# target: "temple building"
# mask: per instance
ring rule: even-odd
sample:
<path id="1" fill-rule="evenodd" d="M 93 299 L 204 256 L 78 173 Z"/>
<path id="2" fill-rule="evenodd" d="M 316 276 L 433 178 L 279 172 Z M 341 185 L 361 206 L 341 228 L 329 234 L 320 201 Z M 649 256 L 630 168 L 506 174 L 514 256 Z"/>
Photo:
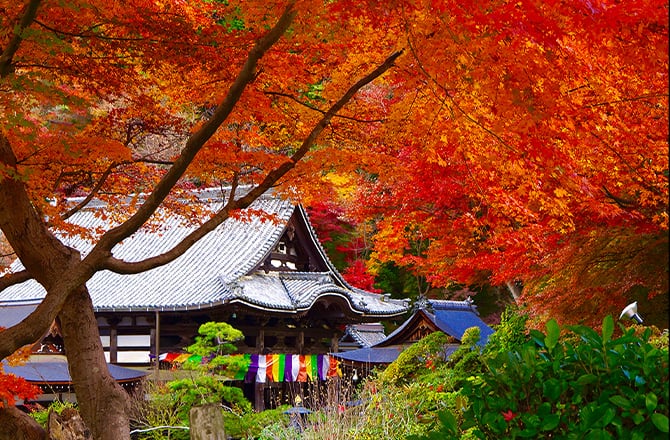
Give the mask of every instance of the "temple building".
<path id="1" fill-rule="evenodd" d="M 127 366 L 158 366 L 167 353 L 178 353 L 193 342 L 200 325 L 210 321 L 226 322 L 243 332 L 244 340 L 237 343 L 239 353 L 253 355 L 324 355 L 340 351 L 339 345 L 349 324 L 377 323 L 386 319 L 398 318 L 408 311 L 409 303 L 352 287 L 346 282 L 328 258 L 302 206 L 271 194 L 265 194 L 240 215 L 229 219 L 200 240 L 181 256 L 166 265 L 138 274 L 124 275 L 105 270 L 97 273 L 87 282 L 107 359 L 112 364 Z M 138 261 L 166 252 L 197 227 L 192 222 L 177 214 L 159 213 L 160 220 L 142 229 L 113 248 L 113 256 L 128 261 Z M 35 307 L 45 295 L 44 289 L 34 279 L 0 291 L 0 307 Z M 109 229 L 113 224 L 106 215 L 106 205 L 94 202 L 69 218 L 69 222 L 92 231 Z M 199 209 L 216 212 L 228 195 L 225 190 L 202 190 L 191 203 L 200 203 Z M 64 243 L 77 249 L 84 255 L 92 248 L 93 242 L 73 234 L 56 233 Z M 252 399 L 261 410 L 268 397 L 264 390 L 270 386 L 266 380 L 257 382 Z M 17 260 L 11 270 L 23 269 Z"/>

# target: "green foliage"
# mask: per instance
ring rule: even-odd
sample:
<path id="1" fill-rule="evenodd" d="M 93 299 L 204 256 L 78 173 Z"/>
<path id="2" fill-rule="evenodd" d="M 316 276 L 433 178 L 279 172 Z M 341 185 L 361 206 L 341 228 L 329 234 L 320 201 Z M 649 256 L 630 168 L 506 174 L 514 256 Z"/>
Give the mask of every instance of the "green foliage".
<path id="1" fill-rule="evenodd" d="M 482 349 L 478 344 L 481 332 L 479 327 L 472 327 L 467 329 L 463 334 L 461 344 L 458 348 L 447 360 L 447 365 L 451 370 L 455 378 L 464 378 L 482 370 L 481 354 Z"/>
<path id="2" fill-rule="evenodd" d="M 248 367 L 249 359 L 242 356 L 228 356 L 237 350 L 233 342 L 243 339 L 243 333 L 224 322 L 209 322 L 202 324 L 199 328 L 199 335 L 194 343 L 187 348 L 188 352 L 206 359 L 206 362 L 185 362 L 181 367 L 190 370 L 203 370 L 218 374 L 225 374 L 231 378 L 233 378 L 237 372 Z"/>
<path id="3" fill-rule="evenodd" d="M 224 322 L 208 322 L 201 325 L 198 330 L 199 336 L 197 336 L 194 343 L 188 347 L 188 352 L 196 355 L 205 356 L 217 355 L 218 356 L 232 353 L 236 350 L 236 346 L 231 343 L 240 340 L 244 337 L 242 332 L 234 328 L 230 325 Z"/>
<path id="4" fill-rule="evenodd" d="M 380 263 L 376 271 L 375 280 L 375 287 L 385 292 L 391 293 L 392 297 L 397 298 L 405 298 L 416 299 L 419 293 L 419 288 L 416 276 L 411 273 L 407 268 L 401 267 L 392 262 Z"/>
<path id="5" fill-rule="evenodd" d="M 436 434 L 443 438 L 457 438 L 465 431 L 477 438 L 518 438 L 605 439 L 623 438 L 632 439 L 660 438 L 668 433 L 668 350 L 658 348 L 649 342 L 651 329 L 636 336 L 634 329 L 624 330 L 622 337 L 614 338 L 614 321 L 610 315 L 603 322 L 601 334 L 586 326 L 572 326 L 561 329 L 555 321 L 548 321 L 545 332 L 531 331 L 531 340 L 508 352 L 501 351 L 484 357 L 487 370 L 465 382 L 461 393 L 469 401 L 469 407 L 462 413 L 442 414 L 440 427 Z"/>
<path id="6" fill-rule="evenodd" d="M 195 343 L 188 347 L 189 352 L 209 360 L 204 364 L 198 363 L 183 366 L 186 369 L 198 370 L 189 377 L 168 382 L 163 388 L 159 387 L 151 393 L 151 404 L 155 407 L 151 410 L 144 410 L 149 416 L 145 414 L 143 418 L 146 424 L 152 425 L 160 420 L 163 423 L 188 425 L 190 409 L 194 406 L 209 404 L 218 404 L 230 408 L 233 412 L 242 413 L 251 412 L 251 403 L 245 398 L 241 389 L 226 385 L 224 376 L 217 373 L 235 373 L 247 360 L 242 356 L 228 356 L 237 348 L 231 343 L 242 338 L 244 334 L 226 323 L 218 322 L 209 322 L 201 325 Z"/>
<path id="7" fill-rule="evenodd" d="M 357 418 L 348 424 L 348 430 L 342 438 L 356 440 L 403 439 L 409 435 L 425 433 L 428 426 L 428 420 L 423 415 L 427 413 L 426 408 L 427 404 L 421 392 L 425 392 L 429 389 L 425 383 L 419 388 L 411 389 L 413 384 L 396 387 L 392 386 L 381 388 L 366 386 L 366 392 L 361 396 L 366 403 L 361 407 L 354 407 L 345 416 Z M 314 437 L 318 438 L 329 438 L 327 437 Z"/>
<path id="8" fill-rule="evenodd" d="M 289 406 L 283 406 L 275 409 L 266 410 L 259 413 L 249 412 L 240 415 L 229 412 L 224 412 L 224 420 L 226 435 L 236 439 L 279 438 L 294 439 L 297 436 L 289 437 L 269 437 L 269 432 L 280 433 L 284 431 L 290 431 L 288 428 L 289 417 L 283 413 Z M 266 428 L 272 426 L 274 429 L 266 431 L 265 435 L 261 435 Z"/>
<path id="9" fill-rule="evenodd" d="M 67 401 L 55 400 L 47 407 L 39 406 L 33 410 L 29 413 L 32 418 L 45 429 L 47 428 L 48 416 L 50 412 L 54 412 L 60 415 L 64 409 L 68 408 L 75 409 L 77 408 L 75 404 Z"/>
<path id="10" fill-rule="evenodd" d="M 222 404 L 229 407 L 234 411 L 239 412 L 248 412 L 252 409 L 249 401 L 245 398 L 241 389 L 225 385 L 224 382 L 213 376 L 209 375 L 197 375 L 199 376 L 172 381 L 167 383 L 167 387 L 172 396 L 175 400 L 179 407 L 179 414 L 182 420 L 188 421 L 188 415 L 191 407 L 196 405 L 213 404 Z"/>
<path id="11" fill-rule="evenodd" d="M 509 306 L 501 313 L 501 322 L 495 328 L 495 332 L 489 336 L 484 352 L 488 354 L 493 353 L 506 352 L 512 350 L 526 342 L 528 339 L 528 333 L 526 326 L 528 319 L 528 315 L 521 313 L 516 306 Z"/>
<path id="12" fill-rule="evenodd" d="M 434 332 L 421 340 L 405 349 L 394 362 L 393 362 L 381 373 L 380 378 L 383 385 L 393 384 L 398 385 L 409 382 L 418 375 L 423 374 L 441 364 L 444 364 L 444 353 L 445 347 L 448 342 L 448 336 L 442 332 Z"/>

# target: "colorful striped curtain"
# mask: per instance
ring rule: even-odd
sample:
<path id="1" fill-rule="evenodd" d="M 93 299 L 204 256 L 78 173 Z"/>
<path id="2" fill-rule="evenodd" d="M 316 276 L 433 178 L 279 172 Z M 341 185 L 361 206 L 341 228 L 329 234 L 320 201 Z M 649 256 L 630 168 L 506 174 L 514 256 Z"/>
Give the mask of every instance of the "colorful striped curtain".
<path id="1" fill-rule="evenodd" d="M 261 383 L 270 382 L 303 382 L 321 380 L 325 380 L 330 377 L 334 377 L 341 376 L 341 372 L 338 366 L 338 360 L 328 355 L 308 355 L 278 354 L 258 355 L 254 354 L 250 356 L 250 361 L 248 370 L 244 376 L 239 371 L 235 378 L 244 377 L 246 382 L 251 382 L 253 381 Z"/>
<path id="2" fill-rule="evenodd" d="M 231 355 L 242 357 L 245 361 L 241 364 L 248 365 L 234 372 L 234 379 L 248 382 L 303 382 L 319 380 L 325 380 L 330 377 L 337 377 L 342 375 L 337 359 L 328 355 L 270 354 L 266 355 L 250 354 Z M 166 355 L 161 355 L 161 361 L 177 363 L 196 363 L 207 362 L 200 356 L 185 354 L 170 353 Z"/>

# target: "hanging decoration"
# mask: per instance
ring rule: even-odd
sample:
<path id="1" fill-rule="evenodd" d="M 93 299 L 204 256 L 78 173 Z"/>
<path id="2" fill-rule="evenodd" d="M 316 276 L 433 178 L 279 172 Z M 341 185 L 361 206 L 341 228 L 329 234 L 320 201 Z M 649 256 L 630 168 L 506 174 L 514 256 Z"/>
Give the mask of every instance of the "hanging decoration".
<path id="1" fill-rule="evenodd" d="M 232 357 L 243 357 L 246 362 L 241 363 L 247 367 L 240 368 L 234 375 L 234 380 L 243 380 L 248 383 L 253 382 L 263 383 L 270 382 L 304 382 L 322 380 L 332 377 L 340 377 L 342 373 L 339 366 L 339 361 L 334 357 L 324 354 L 299 355 L 295 354 L 237 354 Z M 177 353 L 164 353 L 159 356 L 160 361 L 177 365 L 198 364 L 207 362 L 207 359 L 197 355 Z"/>

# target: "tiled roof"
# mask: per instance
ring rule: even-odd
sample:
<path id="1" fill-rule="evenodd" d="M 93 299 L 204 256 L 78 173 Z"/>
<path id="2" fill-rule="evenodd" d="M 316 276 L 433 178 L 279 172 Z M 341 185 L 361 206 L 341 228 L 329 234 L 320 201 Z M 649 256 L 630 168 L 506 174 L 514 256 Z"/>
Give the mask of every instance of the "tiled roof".
<path id="1" fill-rule="evenodd" d="M 431 304 L 433 308 L 435 321 L 436 325 L 444 332 L 461 340 L 464 333 L 469 327 L 478 327 L 480 330 L 480 338 L 479 345 L 485 345 L 489 337 L 494 331 L 485 323 L 481 319 L 474 306 L 471 302 L 467 301 L 460 302 L 450 301 L 432 301 Z"/>
<path id="2" fill-rule="evenodd" d="M 482 321 L 477 310 L 472 301 L 428 300 L 420 304 L 423 304 L 415 313 L 393 332 L 386 337 L 387 338 L 376 345 L 383 346 L 387 344 L 396 344 L 399 337 L 415 319 L 413 319 L 417 313 L 422 313 L 428 319 L 434 323 L 436 327 L 446 334 L 455 338 L 460 341 L 465 331 L 471 327 L 479 327 L 480 331 L 480 345 L 485 345 L 489 336 L 494 332 L 487 324 Z"/>
<path id="3" fill-rule="evenodd" d="M 97 272 L 87 284 L 96 311 L 133 310 L 182 310 L 207 307 L 234 302 L 261 309 L 292 313 L 309 308 L 316 299 L 324 295 L 338 295 L 347 300 L 352 310 L 358 315 L 395 316 L 403 313 L 408 309 L 404 303 L 386 299 L 381 296 L 353 288 L 346 283 L 328 259 L 314 232 L 303 209 L 289 201 L 266 195 L 253 202 L 248 212 L 264 212 L 272 216 L 249 215 L 247 220 L 229 219 L 196 243 L 184 254 L 170 263 L 139 274 L 123 275 L 107 271 Z M 292 214 L 307 223 L 311 238 L 330 271 L 321 273 L 289 272 L 257 272 L 253 270 L 265 259 L 280 239 Z M 144 228 L 112 249 L 114 256 L 130 262 L 161 254 L 170 249 L 195 228 L 176 215 L 166 215 L 155 230 Z M 45 290 L 33 280 L 0 291 L 0 304 L 41 299 Z M 100 218 L 100 206 L 76 213 L 69 221 L 92 230 L 98 229 L 107 230 L 110 226 L 109 221 Z M 85 256 L 92 247 L 92 242 L 77 236 L 73 237 L 60 234 L 60 238 L 67 244 L 76 248 Z M 221 204 L 215 199 L 207 202 L 212 210 Z M 21 266 L 19 261 L 11 269 L 18 270 Z"/>
<path id="4" fill-rule="evenodd" d="M 393 362 L 409 343 L 404 339 L 403 334 L 411 333 L 411 326 L 423 318 L 430 320 L 438 329 L 460 341 L 466 329 L 472 327 L 479 327 L 481 336 L 479 344 L 483 346 L 494 331 L 479 318 L 476 308 L 471 301 L 424 300 L 419 302 L 419 309 L 399 327 L 384 339 L 371 346 L 365 346 L 359 349 L 337 353 L 331 353 L 331 355 L 346 361 L 370 364 L 387 364 Z M 458 347 L 454 345 L 448 345 L 445 349 L 445 358 L 449 357 Z"/>
<path id="5" fill-rule="evenodd" d="M 340 340 L 340 342 L 349 337 L 362 347 L 369 347 L 385 339 L 384 328 L 380 323 L 372 323 L 368 324 L 355 324 L 347 325 L 345 333 Z"/>
<path id="6" fill-rule="evenodd" d="M 30 361 L 23 365 L 15 366 L 11 366 L 4 362 L 2 366 L 5 373 L 13 374 L 24 379 L 33 384 L 72 384 L 72 380 L 69 373 L 67 361 L 50 361 L 46 362 L 40 361 Z M 136 381 L 147 375 L 147 372 L 122 367 L 108 363 L 109 372 L 117 382 L 123 382 Z"/>
<path id="7" fill-rule="evenodd" d="M 387 364 L 396 360 L 405 347 L 401 346 L 393 346 L 391 347 L 365 347 L 358 349 L 344 352 L 332 353 L 330 355 L 339 359 L 354 362 L 374 364 Z"/>
<path id="8" fill-rule="evenodd" d="M 388 364 L 396 360 L 400 354 L 406 347 L 402 346 L 390 346 L 388 347 L 366 347 L 350 351 L 335 353 L 331 353 L 332 356 L 345 361 L 368 364 Z M 458 348 L 454 346 L 446 346 L 444 353 L 444 357 L 445 359 L 452 355 L 456 350 Z"/>

